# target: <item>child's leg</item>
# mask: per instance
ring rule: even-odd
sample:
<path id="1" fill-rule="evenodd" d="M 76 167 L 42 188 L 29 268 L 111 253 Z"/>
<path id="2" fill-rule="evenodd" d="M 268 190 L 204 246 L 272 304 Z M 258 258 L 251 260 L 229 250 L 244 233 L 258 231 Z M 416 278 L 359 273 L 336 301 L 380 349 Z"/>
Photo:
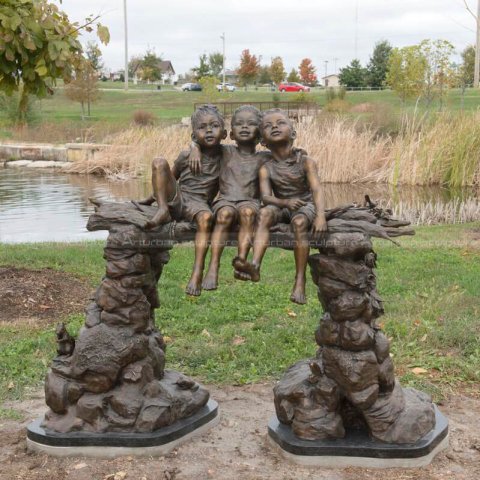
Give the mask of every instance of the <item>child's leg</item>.
<path id="1" fill-rule="evenodd" d="M 240 228 L 238 236 L 238 256 L 242 261 L 246 260 L 253 240 L 254 226 L 255 221 L 256 217 L 256 212 L 253 208 L 249 207 L 244 207 L 239 212 L 239 220 Z"/>
<path id="2" fill-rule="evenodd" d="M 302 304 L 306 303 L 305 287 L 306 283 L 306 270 L 309 252 L 308 233 L 309 222 L 306 216 L 302 214 L 298 214 L 293 218 L 291 222 L 294 233 L 295 241 L 294 253 L 296 270 L 295 284 L 290 297 L 290 300 L 295 303 Z"/>
<path id="3" fill-rule="evenodd" d="M 173 199 L 176 193 L 176 181 L 166 160 L 162 158 L 155 158 L 152 163 L 152 178 L 153 196 L 156 200 L 158 205 L 158 210 L 155 214 L 152 219 L 148 221 L 145 228 L 152 228 L 161 224 L 170 222 L 171 218 L 168 207 L 168 202 Z"/>
<path id="4" fill-rule="evenodd" d="M 191 277 L 185 291 L 188 295 L 199 296 L 201 292 L 201 286 L 205 260 L 208 249 L 208 242 L 210 238 L 212 224 L 213 222 L 213 214 L 209 211 L 200 211 L 195 217 L 195 221 L 197 225 L 197 232 L 195 236 L 195 257 L 193 269 Z"/>
<path id="5" fill-rule="evenodd" d="M 224 249 L 229 234 L 230 228 L 235 218 L 235 212 L 233 208 L 226 206 L 219 210 L 216 216 L 216 221 L 211 240 L 211 257 L 209 267 L 206 275 L 202 283 L 202 288 L 206 290 L 213 290 L 217 288 L 218 284 L 218 274 L 220 263 L 220 259 Z"/>
<path id="6" fill-rule="evenodd" d="M 270 235 L 270 228 L 276 223 L 275 213 L 273 210 L 267 207 L 260 210 L 259 215 L 258 224 L 253 244 L 253 258 L 251 263 L 246 261 L 243 262 L 239 259 L 232 265 L 239 271 L 249 274 L 252 281 L 257 282 L 260 280 L 260 268 L 262 260 L 268 247 Z"/>

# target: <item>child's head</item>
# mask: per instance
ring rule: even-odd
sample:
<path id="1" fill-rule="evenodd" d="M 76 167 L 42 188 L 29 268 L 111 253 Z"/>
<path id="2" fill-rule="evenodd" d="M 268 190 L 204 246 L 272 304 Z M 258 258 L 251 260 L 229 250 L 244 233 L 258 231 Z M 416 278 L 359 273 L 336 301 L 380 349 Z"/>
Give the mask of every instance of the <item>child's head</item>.
<path id="1" fill-rule="evenodd" d="M 251 144 L 256 145 L 260 140 L 260 134 L 261 112 L 256 108 L 250 105 L 245 105 L 236 109 L 233 114 L 231 121 L 231 127 L 230 138 L 238 144 Z"/>
<path id="2" fill-rule="evenodd" d="M 262 143 L 270 148 L 276 145 L 288 143 L 293 144 L 293 142 L 296 137 L 296 132 L 293 125 L 286 112 L 279 109 L 271 109 L 263 112 L 260 130 L 262 137 Z"/>
<path id="3" fill-rule="evenodd" d="M 227 134 L 224 124 L 224 119 L 216 107 L 212 105 L 203 105 L 195 110 L 191 117 L 192 131 L 192 138 L 201 148 L 212 148 L 218 146 L 222 140 L 226 138 Z"/>

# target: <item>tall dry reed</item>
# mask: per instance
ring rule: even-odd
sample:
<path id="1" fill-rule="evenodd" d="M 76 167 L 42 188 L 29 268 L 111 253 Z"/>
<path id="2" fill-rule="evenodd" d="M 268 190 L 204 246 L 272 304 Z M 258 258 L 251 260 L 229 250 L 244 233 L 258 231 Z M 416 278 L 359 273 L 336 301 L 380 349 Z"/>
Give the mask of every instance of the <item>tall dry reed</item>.
<path id="1" fill-rule="evenodd" d="M 325 117 L 303 120 L 296 125 L 297 133 L 296 145 L 303 147 L 312 158 L 316 159 L 320 176 L 323 182 L 346 183 L 372 182 L 411 185 L 426 185 L 467 186 L 480 184 L 480 111 L 472 114 L 415 115 L 403 117 L 399 132 L 395 135 L 380 134 L 378 128 L 344 116 Z M 70 171 L 85 173 L 95 172 L 111 175 L 127 176 L 148 174 L 152 158 L 161 156 L 172 162 L 181 150 L 187 148 L 190 142 L 190 128 L 177 125 L 162 127 L 135 127 L 106 137 L 103 142 L 113 145 L 95 158 L 95 162 L 80 162 L 70 166 Z"/>

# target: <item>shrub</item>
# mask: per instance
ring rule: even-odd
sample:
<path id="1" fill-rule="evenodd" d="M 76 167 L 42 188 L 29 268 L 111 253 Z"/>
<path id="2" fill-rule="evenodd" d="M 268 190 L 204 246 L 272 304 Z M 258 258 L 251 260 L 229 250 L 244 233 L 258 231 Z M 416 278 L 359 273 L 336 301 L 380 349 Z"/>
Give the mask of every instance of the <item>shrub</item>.
<path id="1" fill-rule="evenodd" d="M 145 126 L 151 126 L 155 124 L 156 118 L 154 114 L 150 112 L 143 110 L 138 110 L 133 113 L 133 123 L 138 126 L 144 127 Z"/>

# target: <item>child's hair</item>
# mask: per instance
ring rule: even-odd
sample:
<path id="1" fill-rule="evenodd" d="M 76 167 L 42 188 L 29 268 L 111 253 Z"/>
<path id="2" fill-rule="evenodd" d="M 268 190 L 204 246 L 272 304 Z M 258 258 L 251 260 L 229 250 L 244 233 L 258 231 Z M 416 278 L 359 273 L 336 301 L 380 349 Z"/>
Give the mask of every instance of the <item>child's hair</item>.
<path id="1" fill-rule="evenodd" d="M 258 121 L 259 125 L 260 125 L 262 118 L 262 113 L 255 107 L 251 105 L 245 105 L 238 107 L 233 113 L 231 121 L 231 123 L 232 127 L 235 120 L 236 115 L 244 111 L 253 113 L 256 118 Z"/>
<path id="2" fill-rule="evenodd" d="M 224 129 L 225 125 L 224 119 L 218 110 L 216 106 L 212 105 L 202 105 L 195 110 L 191 117 L 191 121 L 192 129 L 196 128 L 201 116 L 209 114 L 215 116 L 221 124 L 221 128 Z"/>
<path id="3" fill-rule="evenodd" d="M 263 119 L 263 118 L 270 114 L 277 113 L 278 113 L 282 114 L 285 118 L 287 122 L 292 129 L 294 129 L 294 126 L 288 115 L 285 111 L 278 108 L 274 108 L 262 112 L 262 121 Z"/>

